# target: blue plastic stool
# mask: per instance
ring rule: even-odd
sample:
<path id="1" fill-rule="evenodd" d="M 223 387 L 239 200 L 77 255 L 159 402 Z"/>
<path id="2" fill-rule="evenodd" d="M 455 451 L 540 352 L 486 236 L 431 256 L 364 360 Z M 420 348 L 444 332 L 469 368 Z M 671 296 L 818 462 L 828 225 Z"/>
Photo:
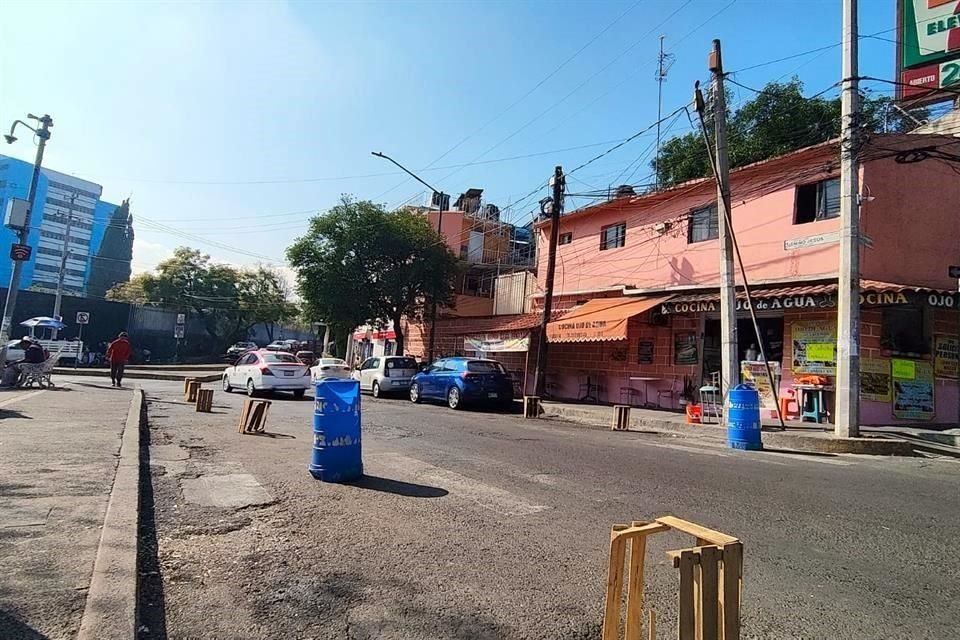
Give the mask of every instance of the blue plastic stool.
<path id="1" fill-rule="evenodd" d="M 823 391 L 820 389 L 800 389 L 801 394 L 800 411 L 800 417 L 802 422 L 810 421 L 820 424 L 825 414 L 823 400 Z"/>

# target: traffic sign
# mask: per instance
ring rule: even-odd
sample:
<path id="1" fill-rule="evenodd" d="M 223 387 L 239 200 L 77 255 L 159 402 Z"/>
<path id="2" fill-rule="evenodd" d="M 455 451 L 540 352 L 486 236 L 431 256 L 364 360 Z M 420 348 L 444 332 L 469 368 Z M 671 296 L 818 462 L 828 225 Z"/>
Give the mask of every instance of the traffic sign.
<path id="1" fill-rule="evenodd" d="M 10 254 L 11 259 L 15 261 L 25 261 L 29 260 L 32 254 L 32 250 L 30 246 L 23 244 L 15 244 L 11 245 Z"/>
<path id="2" fill-rule="evenodd" d="M 174 329 L 174 337 L 177 339 L 183 339 L 185 335 L 185 326 L 181 324 L 177 324 Z"/>
<path id="3" fill-rule="evenodd" d="M 76 313 L 76 324 L 81 325 L 89 324 L 90 313 L 81 311 Z"/>
<path id="4" fill-rule="evenodd" d="M 186 317 L 186 313 L 178 313 L 176 317 L 176 324 L 181 325 L 185 324 Z"/>
<path id="5" fill-rule="evenodd" d="M 956 278 L 960 279 L 960 265 L 951 265 L 948 270 L 949 272 L 949 277 Z"/>

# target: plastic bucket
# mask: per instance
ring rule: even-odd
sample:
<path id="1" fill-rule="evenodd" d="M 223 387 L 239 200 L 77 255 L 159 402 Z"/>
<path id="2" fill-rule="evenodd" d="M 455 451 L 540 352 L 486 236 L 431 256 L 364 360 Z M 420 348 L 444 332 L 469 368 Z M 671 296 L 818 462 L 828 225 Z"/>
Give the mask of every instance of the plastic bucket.
<path id="1" fill-rule="evenodd" d="M 700 405 L 688 404 L 686 407 L 686 422 L 692 424 L 702 424 L 702 408 Z"/>

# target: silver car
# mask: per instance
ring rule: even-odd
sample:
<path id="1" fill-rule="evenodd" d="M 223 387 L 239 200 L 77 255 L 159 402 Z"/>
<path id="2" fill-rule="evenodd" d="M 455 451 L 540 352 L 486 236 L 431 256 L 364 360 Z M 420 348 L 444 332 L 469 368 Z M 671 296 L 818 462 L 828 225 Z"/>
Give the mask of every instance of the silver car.
<path id="1" fill-rule="evenodd" d="M 353 372 L 353 378 L 359 381 L 361 391 L 369 391 L 375 397 L 380 397 L 387 394 L 405 394 L 409 391 L 410 381 L 413 375 L 417 374 L 418 368 L 416 360 L 411 357 L 401 356 L 380 356 L 369 358 L 362 362 L 358 369 Z"/>

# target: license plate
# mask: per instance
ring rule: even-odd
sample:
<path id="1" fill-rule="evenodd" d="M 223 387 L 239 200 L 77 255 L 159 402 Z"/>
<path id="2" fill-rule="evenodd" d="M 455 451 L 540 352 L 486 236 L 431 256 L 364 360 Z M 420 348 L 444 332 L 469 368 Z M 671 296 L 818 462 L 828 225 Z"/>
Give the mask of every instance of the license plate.
<path id="1" fill-rule="evenodd" d="M 293 371 L 284 371 L 284 376 L 290 377 L 294 376 L 295 372 Z"/>
<path id="2" fill-rule="evenodd" d="M 497 398 L 498 396 L 499 395 L 495 392 L 491 392 L 489 393 L 488 394 L 488 398 Z"/>

